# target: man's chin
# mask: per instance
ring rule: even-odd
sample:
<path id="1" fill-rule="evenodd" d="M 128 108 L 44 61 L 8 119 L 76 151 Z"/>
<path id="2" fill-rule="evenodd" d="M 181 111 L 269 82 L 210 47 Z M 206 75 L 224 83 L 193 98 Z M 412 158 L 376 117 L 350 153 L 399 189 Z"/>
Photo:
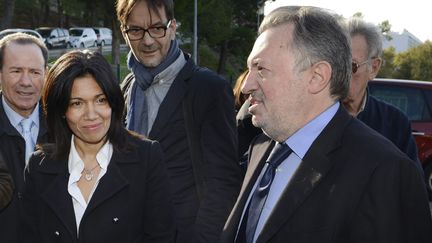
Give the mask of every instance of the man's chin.
<path id="1" fill-rule="evenodd" d="M 254 115 L 252 115 L 252 124 L 256 127 L 261 128 L 262 126 L 262 125 L 259 119 Z"/>
<path id="2" fill-rule="evenodd" d="M 353 103 L 354 100 L 352 98 L 349 97 L 345 98 L 342 102 L 342 104 L 346 105 L 349 104 Z"/>
<path id="3" fill-rule="evenodd" d="M 157 66 L 161 63 L 161 60 L 158 59 L 154 57 L 141 57 L 140 59 L 140 63 L 144 65 L 147 68 L 153 68 Z"/>

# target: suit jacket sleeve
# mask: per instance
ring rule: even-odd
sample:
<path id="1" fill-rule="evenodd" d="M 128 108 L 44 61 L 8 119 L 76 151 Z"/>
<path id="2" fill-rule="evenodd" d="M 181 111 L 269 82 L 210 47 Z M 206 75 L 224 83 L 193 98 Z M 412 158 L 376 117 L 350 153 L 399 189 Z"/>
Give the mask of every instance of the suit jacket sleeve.
<path id="1" fill-rule="evenodd" d="M 193 83 L 197 89 L 193 97 L 192 103 L 194 115 L 194 120 L 199 128 L 198 144 L 201 148 L 192 148 L 192 153 L 202 150 L 201 177 L 203 181 L 203 190 L 201 194 L 200 206 L 196 221 L 194 237 L 192 242 L 217 242 L 220 236 L 224 224 L 233 206 L 238 195 L 242 179 L 242 176 L 238 162 L 237 148 L 238 146 L 233 92 L 229 84 L 212 73 L 203 71 L 198 73 L 195 77 L 198 82 Z"/>
<path id="2" fill-rule="evenodd" d="M 432 224 L 431 215 L 428 203 L 426 190 L 423 181 L 414 165 L 406 159 L 406 161 L 391 161 L 385 165 L 378 166 L 373 173 L 369 182 L 367 191 L 360 202 L 358 208 L 357 213 L 353 218 L 354 223 L 351 228 L 350 242 L 394 242 L 421 243 L 432 242 Z"/>

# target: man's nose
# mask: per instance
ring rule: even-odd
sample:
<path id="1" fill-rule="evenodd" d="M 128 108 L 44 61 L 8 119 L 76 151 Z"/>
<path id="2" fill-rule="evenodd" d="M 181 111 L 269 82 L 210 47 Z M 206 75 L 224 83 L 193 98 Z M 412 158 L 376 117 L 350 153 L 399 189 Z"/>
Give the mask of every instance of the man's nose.
<path id="1" fill-rule="evenodd" d="M 26 71 L 22 72 L 22 73 L 20 77 L 20 83 L 21 85 L 30 86 L 32 85 L 32 77 L 30 73 Z"/>
<path id="2" fill-rule="evenodd" d="M 147 30 L 146 32 L 145 30 L 144 35 L 142 40 L 145 45 L 150 45 L 154 43 L 155 41 L 153 37 L 152 38 Z"/>
<path id="3" fill-rule="evenodd" d="M 249 72 L 245 78 L 244 82 L 243 83 L 241 88 L 241 92 L 244 94 L 249 94 L 253 92 L 256 88 L 255 86 L 256 84 L 256 76 L 254 72 L 250 71 Z"/>

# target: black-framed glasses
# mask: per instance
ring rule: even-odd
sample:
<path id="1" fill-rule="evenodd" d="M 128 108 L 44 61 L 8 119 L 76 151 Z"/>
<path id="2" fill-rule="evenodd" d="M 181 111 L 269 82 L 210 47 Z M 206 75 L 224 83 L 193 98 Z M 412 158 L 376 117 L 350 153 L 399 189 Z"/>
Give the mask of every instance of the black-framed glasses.
<path id="1" fill-rule="evenodd" d="M 134 41 L 143 39 L 146 32 L 148 33 L 150 37 L 155 38 L 161 38 L 165 37 L 166 33 L 166 31 L 169 27 L 171 24 L 172 19 L 171 21 L 170 19 L 167 24 L 164 26 L 155 26 L 147 28 L 148 29 L 138 27 L 134 27 L 125 29 L 124 31 L 128 37 L 129 41 Z"/>
<path id="2" fill-rule="evenodd" d="M 352 73 L 355 74 L 361 66 L 369 62 L 369 60 L 367 60 L 361 63 L 357 63 L 354 61 L 352 61 Z"/>

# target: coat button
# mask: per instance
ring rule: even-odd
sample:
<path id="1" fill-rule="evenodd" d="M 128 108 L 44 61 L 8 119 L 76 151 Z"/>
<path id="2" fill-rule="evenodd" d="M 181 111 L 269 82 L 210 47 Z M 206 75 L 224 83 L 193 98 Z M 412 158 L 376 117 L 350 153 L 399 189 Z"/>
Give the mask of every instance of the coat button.
<path id="1" fill-rule="evenodd" d="M 113 223 L 116 224 L 118 223 L 119 219 L 120 218 L 114 217 L 112 220 Z"/>
<path id="2" fill-rule="evenodd" d="M 60 237 L 60 232 L 59 231 L 55 231 L 54 233 L 55 237 Z"/>
<path id="3" fill-rule="evenodd" d="M 23 196 L 21 192 L 17 192 L 17 195 L 18 199 L 22 199 L 23 197 Z"/>

